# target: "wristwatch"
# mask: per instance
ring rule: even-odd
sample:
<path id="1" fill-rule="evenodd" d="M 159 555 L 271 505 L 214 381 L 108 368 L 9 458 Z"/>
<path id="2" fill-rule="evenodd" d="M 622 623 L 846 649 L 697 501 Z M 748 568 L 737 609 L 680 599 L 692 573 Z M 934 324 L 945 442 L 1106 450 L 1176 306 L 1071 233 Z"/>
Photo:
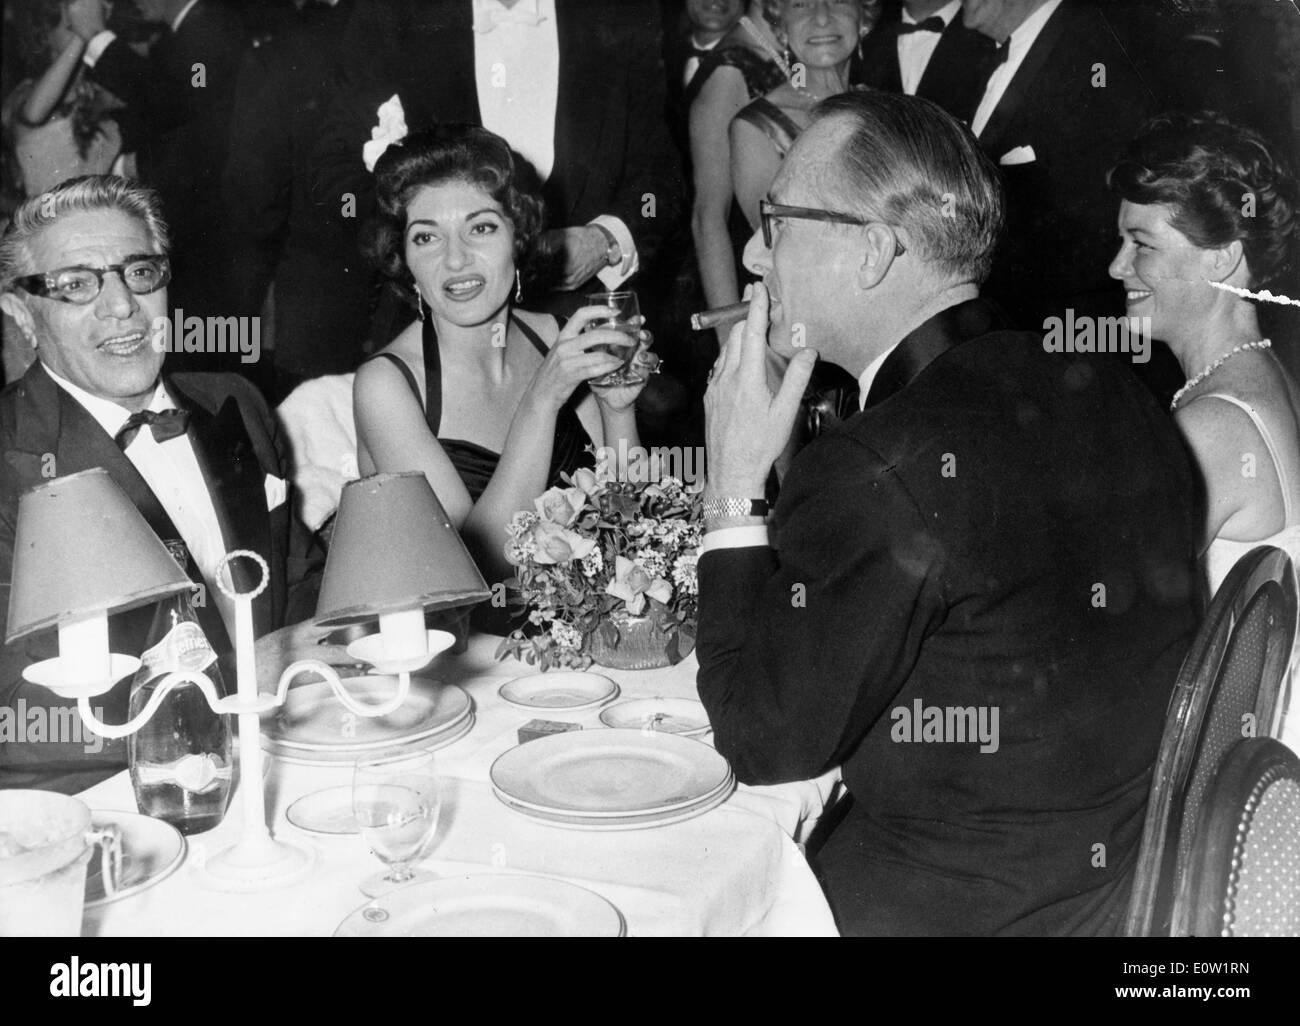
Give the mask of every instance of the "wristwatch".
<path id="1" fill-rule="evenodd" d="M 730 498 L 708 499 L 703 502 L 702 509 L 703 515 L 706 520 L 748 516 L 765 517 L 770 512 L 771 506 L 765 499 L 743 498 Z"/>

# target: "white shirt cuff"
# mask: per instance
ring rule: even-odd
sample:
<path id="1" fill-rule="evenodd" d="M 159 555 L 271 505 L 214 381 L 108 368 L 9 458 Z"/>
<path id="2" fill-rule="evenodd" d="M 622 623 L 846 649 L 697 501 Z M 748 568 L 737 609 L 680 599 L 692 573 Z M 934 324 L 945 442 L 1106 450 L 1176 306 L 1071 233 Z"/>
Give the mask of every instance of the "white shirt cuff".
<path id="1" fill-rule="evenodd" d="M 88 42 L 82 61 L 89 67 L 93 68 L 109 45 L 116 39 L 115 33 L 106 29 L 92 37 Z"/>
<path id="2" fill-rule="evenodd" d="M 610 232 L 619 245 L 622 257 L 618 265 L 608 266 L 597 272 L 597 277 L 608 290 L 614 290 L 636 272 L 639 268 L 639 261 L 635 243 L 628 228 L 621 219 L 608 215 L 599 215 L 588 224 L 601 226 Z"/>
<path id="3" fill-rule="evenodd" d="M 701 554 L 718 549 L 768 546 L 768 528 L 764 525 L 748 525 L 711 531 L 704 534 Z"/>

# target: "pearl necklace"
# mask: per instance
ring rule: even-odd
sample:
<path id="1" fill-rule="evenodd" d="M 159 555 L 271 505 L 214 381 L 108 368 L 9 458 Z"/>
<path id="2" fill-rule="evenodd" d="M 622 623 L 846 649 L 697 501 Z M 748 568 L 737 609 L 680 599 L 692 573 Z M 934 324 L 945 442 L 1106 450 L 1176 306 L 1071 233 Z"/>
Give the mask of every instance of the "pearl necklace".
<path id="1" fill-rule="evenodd" d="M 740 18 L 740 24 L 745 30 L 772 59 L 780 68 L 787 79 L 791 78 L 791 67 L 782 54 L 778 52 L 754 24 L 747 14 Z"/>
<path id="2" fill-rule="evenodd" d="M 1243 344 L 1236 347 L 1212 363 L 1208 365 L 1174 394 L 1170 407 L 1170 412 L 1175 412 L 1183 396 L 1210 376 L 1233 356 L 1241 352 L 1254 349 L 1263 350 L 1271 347 L 1271 339 L 1263 339 L 1258 341 Z"/>

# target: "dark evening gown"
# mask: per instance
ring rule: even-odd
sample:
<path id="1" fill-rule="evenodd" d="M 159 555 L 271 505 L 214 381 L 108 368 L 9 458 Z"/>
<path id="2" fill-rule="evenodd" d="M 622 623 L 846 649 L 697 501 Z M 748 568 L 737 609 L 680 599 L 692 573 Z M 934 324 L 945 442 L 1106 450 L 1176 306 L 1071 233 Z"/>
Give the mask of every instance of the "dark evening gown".
<path id="1" fill-rule="evenodd" d="M 426 399 L 424 406 L 426 423 L 457 471 L 473 501 L 477 502 L 487 487 L 500 459 L 500 454 L 475 443 L 458 439 L 445 438 L 440 435 L 442 403 L 441 365 L 436 333 L 429 316 L 423 321 L 422 340 Z M 576 390 L 558 413 L 547 487 L 562 485 L 561 473 L 572 474 L 578 467 L 594 467 L 594 458 L 586 450 L 591 442 L 576 413 L 576 406 L 588 392 L 585 386 Z M 418 400 L 420 392 L 414 372 L 405 362 L 393 354 L 379 353 L 370 359 L 388 359 L 397 366 Z M 539 336 L 518 318 L 512 315 L 512 322 L 544 358 L 548 349 Z"/>
<path id="2" fill-rule="evenodd" d="M 474 502 L 478 501 L 488 485 L 500 459 L 500 454 L 475 443 L 441 436 L 442 388 L 441 366 L 437 336 L 428 315 L 423 321 L 422 338 L 426 401 L 424 405 L 426 423 L 453 465 Z M 563 486 L 562 473 L 572 474 L 577 468 L 594 466 L 594 457 L 587 449 L 591 441 L 576 413 L 576 406 L 588 393 L 586 386 L 580 386 L 562 407 L 557 417 L 547 487 Z M 477 631 L 503 635 L 523 623 L 520 618 L 512 616 L 507 608 L 481 603 L 473 609 L 470 625 Z M 406 362 L 393 354 L 379 353 L 369 359 L 388 359 L 399 368 L 418 401 L 420 393 L 415 374 Z M 549 350 L 540 337 L 517 317 L 512 315 L 512 322 L 543 357 Z M 457 631 L 455 610 L 429 616 L 429 626 Z"/>

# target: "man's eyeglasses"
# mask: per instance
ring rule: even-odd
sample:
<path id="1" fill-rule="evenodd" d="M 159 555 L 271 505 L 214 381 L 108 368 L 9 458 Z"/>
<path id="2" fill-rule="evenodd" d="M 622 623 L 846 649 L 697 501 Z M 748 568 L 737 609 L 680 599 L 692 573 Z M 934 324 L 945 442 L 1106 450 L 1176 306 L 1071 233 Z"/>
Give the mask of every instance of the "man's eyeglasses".
<path id="1" fill-rule="evenodd" d="M 762 235 L 766 247 L 771 250 L 773 243 L 773 220 L 777 218 L 793 218 L 862 226 L 866 226 L 872 223 L 858 216 L 820 209 L 789 206 L 775 203 L 765 198 L 760 201 L 759 209 Z M 907 251 L 895 233 L 895 256 L 902 255 Z"/>
<path id="2" fill-rule="evenodd" d="M 127 290 L 137 295 L 151 294 L 169 283 L 171 274 L 169 261 L 166 256 L 154 254 L 131 256 L 122 263 L 105 267 L 73 266 L 14 279 L 14 284 L 31 295 L 78 305 L 90 304 L 99 296 L 103 288 L 105 276 L 112 272 L 118 272 Z"/>

